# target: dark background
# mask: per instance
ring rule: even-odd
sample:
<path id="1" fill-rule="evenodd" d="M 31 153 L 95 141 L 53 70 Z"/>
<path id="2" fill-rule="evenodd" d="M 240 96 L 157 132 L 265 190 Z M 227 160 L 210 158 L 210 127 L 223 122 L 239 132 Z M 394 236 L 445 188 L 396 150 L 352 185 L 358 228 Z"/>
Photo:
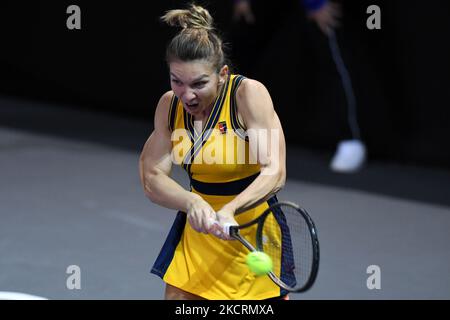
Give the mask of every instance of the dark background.
<path id="1" fill-rule="evenodd" d="M 124 117 L 136 117 L 147 120 L 151 127 L 154 110 L 161 95 L 170 88 L 164 57 L 165 46 L 175 31 L 159 22 L 158 18 L 166 10 L 186 5 L 185 1 L 164 1 L 139 2 L 75 1 L 2 1 L 0 5 L 0 28 L 1 42 L 0 65 L 0 95 L 23 98 L 54 103 L 59 105 L 119 114 Z M 380 159 L 406 164 L 429 165 L 450 168 L 449 130 L 450 61 L 448 5 L 446 1 L 410 1 L 402 0 L 362 1 L 340 1 L 343 7 L 344 17 L 337 34 L 345 62 L 351 74 L 358 105 L 358 114 L 363 140 L 367 143 L 370 159 Z M 298 1 L 253 1 L 257 24 L 253 26 L 231 23 L 232 0 L 226 1 L 196 1 L 209 9 L 230 48 L 234 71 L 262 81 L 268 87 L 286 133 L 287 142 L 313 149 L 334 150 L 337 142 L 347 135 L 344 93 L 324 36 L 305 16 L 305 12 Z M 375 3 L 381 7 L 382 30 L 368 30 L 366 26 L 366 7 Z M 66 25 L 66 9 L 71 3 L 81 7 L 81 30 L 67 30 Z M 53 121 L 50 113 L 47 118 L 49 125 Z"/>

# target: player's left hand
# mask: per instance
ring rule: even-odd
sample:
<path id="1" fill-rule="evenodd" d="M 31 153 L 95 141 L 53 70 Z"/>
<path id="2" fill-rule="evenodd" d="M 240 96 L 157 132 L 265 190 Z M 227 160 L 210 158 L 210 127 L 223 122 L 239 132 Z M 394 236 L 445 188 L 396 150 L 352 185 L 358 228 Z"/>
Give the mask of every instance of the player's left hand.
<path id="1" fill-rule="evenodd" d="M 226 240 L 231 240 L 231 237 L 223 231 L 223 226 L 226 224 L 234 225 L 238 225 L 238 224 L 234 218 L 235 211 L 231 209 L 224 207 L 223 208 L 216 212 L 216 223 L 212 224 L 212 226 L 208 233 L 210 233 L 221 239 Z"/>

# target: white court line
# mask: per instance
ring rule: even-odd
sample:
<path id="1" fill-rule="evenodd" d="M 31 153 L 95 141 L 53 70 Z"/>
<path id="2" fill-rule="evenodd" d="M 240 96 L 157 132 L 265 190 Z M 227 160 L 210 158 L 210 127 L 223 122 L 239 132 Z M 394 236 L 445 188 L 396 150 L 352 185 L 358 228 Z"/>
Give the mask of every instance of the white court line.
<path id="1" fill-rule="evenodd" d="M 47 298 L 41 297 L 23 293 L 15 292 L 0 291 L 0 300 L 48 300 Z"/>

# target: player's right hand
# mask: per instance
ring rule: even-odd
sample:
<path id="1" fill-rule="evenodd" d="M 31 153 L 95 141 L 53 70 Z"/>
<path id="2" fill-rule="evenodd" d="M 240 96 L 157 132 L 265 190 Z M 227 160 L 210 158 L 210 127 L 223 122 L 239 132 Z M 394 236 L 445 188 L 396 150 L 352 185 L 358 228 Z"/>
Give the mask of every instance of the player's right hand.
<path id="1" fill-rule="evenodd" d="M 203 199 L 199 197 L 190 202 L 188 206 L 187 214 L 187 218 L 192 228 L 198 232 L 201 232 L 206 234 L 210 233 L 208 231 L 210 228 L 211 220 L 214 220 L 216 216 L 215 212 L 211 206 Z"/>

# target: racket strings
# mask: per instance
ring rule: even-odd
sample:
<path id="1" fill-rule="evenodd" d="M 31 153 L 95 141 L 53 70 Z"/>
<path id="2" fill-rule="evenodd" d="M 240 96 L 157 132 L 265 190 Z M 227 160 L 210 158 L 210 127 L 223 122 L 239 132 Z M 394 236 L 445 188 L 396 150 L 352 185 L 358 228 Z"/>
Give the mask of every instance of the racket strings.
<path id="1" fill-rule="evenodd" d="M 288 206 L 280 206 L 267 216 L 264 222 L 262 233 L 262 250 L 269 255 L 274 263 L 274 271 L 276 276 L 287 285 L 293 288 L 298 288 L 303 287 L 307 282 L 313 269 L 313 242 L 307 222 L 304 218 L 295 208 Z"/>

